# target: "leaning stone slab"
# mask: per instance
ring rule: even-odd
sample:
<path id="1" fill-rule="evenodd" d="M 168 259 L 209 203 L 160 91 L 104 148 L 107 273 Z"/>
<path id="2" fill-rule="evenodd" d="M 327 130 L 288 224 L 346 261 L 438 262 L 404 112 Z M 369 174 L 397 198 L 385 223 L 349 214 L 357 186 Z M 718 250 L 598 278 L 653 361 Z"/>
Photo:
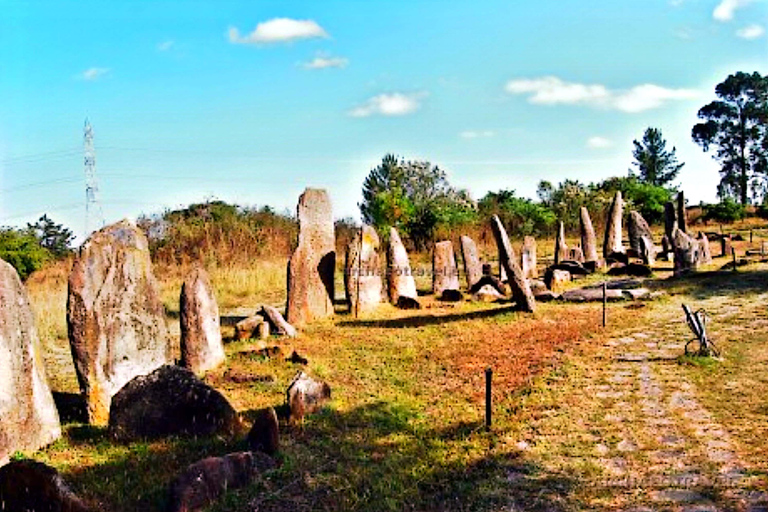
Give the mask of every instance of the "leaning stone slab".
<path id="1" fill-rule="evenodd" d="M 88 417 L 91 424 L 104 425 L 108 422 L 111 399 L 127 382 L 139 375 L 145 375 L 172 360 L 171 351 L 159 289 L 152 271 L 147 239 L 133 222 L 125 220 L 94 233 L 80 248 L 73 265 L 68 284 L 67 318 L 70 345 L 81 390 L 86 400 Z"/>
<path id="2" fill-rule="evenodd" d="M 461 236 L 460 241 L 462 257 L 467 284 L 467 289 L 471 289 L 481 278 L 483 274 L 482 267 L 479 257 L 477 247 L 473 239 L 467 236 Z"/>
<path id="3" fill-rule="evenodd" d="M 606 261 L 613 253 L 623 253 L 622 234 L 623 202 L 621 192 L 617 191 L 608 212 L 606 223 L 606 228 L 603 249 L 603 254 Z"/>
<path id="4" fill-rule="evenodd" d="M 221 364 L 226 360 L 221 335 L 219 311 L 215 296 L 207 273 L 201 266 L 197 266 L 186 279 L 182 286 L 180 297 L 181 355 L 181 365 L 189 369 L 196 374 L 203 374 Z"/>
<path id="5" fill-rule="evenodd" d="M 653 238 L 650 228 L 648 224 L 639 212 L 633 210 L 630 213 L 628 223 L 628 232 L 630 248 L 634 250 L 638 254 L 642 254 L 641 237 L 647 237 L 651 242 Z"/>
<path id="6" fill-rule="evenodd" d="M 327 383 L 320 381 L 314 379 L 302 371 L 299 371 L 289 386 L 286 392 L 287 403 L 290 409 L 290 416 L 289 418 L 292 423 L 297 423 L 302 421 L 304 416 L 320 409 L 331 397 L 331 388 Z"/>
<path id="7" fill-rule="evenodd" d="M 121 442 L 157 439 L 173 436 L 200 437 L 235 434 L 239 429 L 240 425 L 237 413 L 223 395 L 197 377 L 188 369 L 166 364 L 148 375 L 136 377 L 123 387 L 113 398 L 108 430 L 111 438 Z"/>
<path id="8" fill-rule="evenodd" d="M 517 263 L 515 255 L 505 229 L 497 215 L 494 215 L 491 221 L 491 226 L 496 240 L 500 264 L 502 268 L 506 271 L 514 300 L 523 311 L 532 312 L 535 310 L 536 304 L 535 298 L 531 292 L 527 279 L 523 276 L 522 271 Z"/>
<path id="9" fill-rule="evenodd" d="M 347 248 L 345 270 L 345 288 L 347 301 L 351 311 L 356 313 L 372 311 L 382 302 L 382 282 L 379 256 L 378 252 L 380 244 L 378 235 L 373 227 L 366 225 L 361 228 Z"/>
<path id="10" fill-rule="evenodd" d="M 62 434 L 58 414 L 42 363 L 42 354 L 33 316 L 27 293 L 14 267 L 0 259 L 0 465 L 8 461 L 9 457 L 18 451 L 34 451 L 52 442 Z"/>
<path id="11" fill-rule="evenodd" d="M 593 262 L 597 263 L 598 259 L 597 244 L 594 230 L 589 213 L 586 207 L 581 207 L 580 212 L 580 225 L 581 245 L 585 262 Z"/>
<path id="12" fill-rule="evenodd" d="M 390 230 L 387 267 L 388 285 L 389 299 L 395 305 L 400 297 L 416 300 L 418 298 L 414 277 L 411 269 L 407 252 L 402 242 L 396 229 L 393 226 Z"/>
<path id="13" fill-rule="evenodd" d="M 452 242 L 449 239 L 435 244 L 433 252 L 433 293 L 438 296 L 442 295 L 445 290 L 459 290 L 460 287 L 458 273 Z"/>
<path id="14" fill-rule="evenodd" d="M 297 337 L 297 331 L 295 327 L 286 321 L 282 315 L 275 307 L 267 305 L 262 305 L 260 312 L 262 317 L 265 318 L 269 325 L 271 331 L 278 335 L 293 337 Z"/>
<path id="15" fill-rule="evenodd" d="M 56 469 L 35 460 L 24 459 L 11 462 L 0 468 L 0 510 L 11 512 L 43 512 L 87 512 L 91 509 L 74 493 L 63 479 Z"/>
<path id="16" fill-rule="evenodd" d="M 288 267 L 288 286 L 287 321 L 293 325 L 299 327 L 312 321 L 334 315 L 333 301 L 335 296 L 334 277 L 336 256 L 334 226 L 330 198 L 325 190 L 307 188 L 299 199 L 297 207 L 297 217 L 299 225 L 298 244 L 290 259 Z"/>

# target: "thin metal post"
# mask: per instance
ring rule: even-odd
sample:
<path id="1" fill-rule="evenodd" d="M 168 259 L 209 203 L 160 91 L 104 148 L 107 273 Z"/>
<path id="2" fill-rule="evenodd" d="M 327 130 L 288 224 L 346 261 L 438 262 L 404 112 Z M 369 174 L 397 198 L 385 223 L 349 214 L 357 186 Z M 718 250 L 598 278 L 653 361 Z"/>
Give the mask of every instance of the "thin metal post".
<path id="1" fill-rule="evenodd" d="M 602 286 L 603 296 L 602 322 L 602 327 L 605 328 L 607 324 L 607 282 L 604 281 Z"/>
<path id="2" fill-rule="evenodd" d="M 485 369 L 486 396 L 486 400 L 485 423 L 486 431 L 490 431 L 492 422 L 492 374 L 493 372 L 491 367 Z"/>

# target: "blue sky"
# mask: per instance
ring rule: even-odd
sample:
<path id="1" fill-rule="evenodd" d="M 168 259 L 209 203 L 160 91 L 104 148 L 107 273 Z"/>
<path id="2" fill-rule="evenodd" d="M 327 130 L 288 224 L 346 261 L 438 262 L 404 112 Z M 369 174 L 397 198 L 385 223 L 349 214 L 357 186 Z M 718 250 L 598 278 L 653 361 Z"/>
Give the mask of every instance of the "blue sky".
<path id="1" fill-rule="evenodd" d="M 512 189 L 533 198 L 539 179 L 558 182 L 568 178 L 589 182 L 628 172 L 633 141 L 649 126 L 660 128 L 685 165 L 679 180 L 691 201 L 714 201 L 718 165 L 689 139 L 698 109 L 714 98 L 714 86 L 735 71 L 768 73 L 768 3 L 764 0 L 543 0 L 535 2 L 485 1 L 187 1 L 56 1 L 4 2 L 0 5 L 0 225 L 22 225 L 46 213 L 82 234 L 84 227 L 83 122 L 87 116 L 94 128 L 101 201 L 107 223 L 215 197 L 245 205 L 264 205 L 291 210 L 305 186 L 327 187 L 334 202 L 335 216 L 357 216 L 362 180 L 388 151 L 410 159 L 427 159 L 447 170 L 452 183 L 480 198 L 489 190 Z"/>

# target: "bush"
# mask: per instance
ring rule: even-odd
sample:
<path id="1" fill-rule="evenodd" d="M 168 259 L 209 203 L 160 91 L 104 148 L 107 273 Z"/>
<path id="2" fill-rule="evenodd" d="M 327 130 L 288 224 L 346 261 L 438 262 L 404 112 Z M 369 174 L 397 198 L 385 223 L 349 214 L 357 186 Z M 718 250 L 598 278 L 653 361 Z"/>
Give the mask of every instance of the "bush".
<path id="1" fill-rule="evenodd" d="M 24 280 L 33 272 L 41 268 L 47 262 L 52 259 L 51 253 L 40 245 L 40 242 L 30 230 L 20 230 L 9 228 L 2 228 L 0 231 L 0 258 L 12 265 L 17 271 L 21 279 Z"/>
<path id="2" fill-rule="evenodd" d="M 728 197 L 717 204 L 705 205 L 704 208 L 705 213 L 704 218 L 705 221 L 714 221 L 727 223 L 743 219 L 746 215 L 745 205 L 736 202 L 733 198 Z"/>

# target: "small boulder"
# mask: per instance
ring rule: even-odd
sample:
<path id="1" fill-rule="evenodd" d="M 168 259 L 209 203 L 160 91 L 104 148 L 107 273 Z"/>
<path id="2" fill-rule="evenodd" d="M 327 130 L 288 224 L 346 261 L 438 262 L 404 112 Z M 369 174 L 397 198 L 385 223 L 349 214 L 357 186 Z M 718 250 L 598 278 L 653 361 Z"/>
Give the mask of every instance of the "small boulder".
<path id="1" fill-rule="evenodd" d="M 264 323 L 264 317 L 261 315 L 253 315 L 238 322 L 235 326 L 235 339 L 240 340 L 259 337 L 255 333 L 260 324 Z"/>
<path id="2" fill-rule="evenodd" d="M 126 442 L 142 439 L 155 439 L 177 435 L 194 437 L 221 434 L 233 434 L 239 429 L 239 421 L 235 411 L 222 394 L 202 381 L 186 368 L 172 365 L 166 365 L 145 376 L 140 376 L 131 380 L 113 397 L 109 420 L 109 435 L 117 441 Z"/>
<path id="3" fill-rule="evenodd" d="M 331 388 L 327 383 L 313 379 L 304 372 L 300 371 L 293 380 L 286 391 L 287 403 L 290 410 L 289 420 L 293 423 L 298 423 L 302 421 L 304 416 L 320 409 L 331 397 Z"/>
<path id="4" fill-rule="evenodd" d="M 282 314 L 273 306 L 263 305 L 260 312 L 262 317 L 270 324 L 270 328 L 273 333 L 283 336 L 293 337 L 297 337 L 297 331 L 295 327 L 286 321 Z"/>
<path id="5" fill-rule="evenodd" d="M 489 284 L 486 284 L 473 294 L 473 300 L 483 302 L 494 302 L 503 299 L 504 297 L 496 288 Z"/>
<path id="6" fill-rule="evenodd" d="M 308 359 L 300 354 L 295 350 L 293 350 L 290 356 L 286 358 L 286 361 L 294 364 L 307 365 L 308 363 Z"/>
<path id="7" fill-rule="evenodd" d="M 256 337 L 261 340 L 265 340 L 269 338 L 271 329 L 268 322 L 261 322 L 256 329 Z"/>
<path id="8" fill-rule="evenodd" d="M 463 294 L 459 290 L 453 289 L 445 289 L 441 294 L 438 299 L 445 302 L 459 302 L 463 300 Z"/>
<path id="9" fill-rule="evenodd" d="M 564 292 L 565 284 L 571 282 L 571 275 L 569 271 L 549 268 L 545 274 L 545 281 L 547 288 L 556 294 Z"/>
<path id="10" fill-rule="evenodd" d="M 409 297 L 403 296 L 399 296 L 395 304 L 397 308 L 406 310 L 411 309 L 421 309 L 421 305 L 416 299 Z"/>
<path id="11" fill-rule="evenodd" d="M 250 484 L 260 473 L 276 467 L 275 461 L 263 453 L 239 452 L 220 457 L 210 457 L 197 462 L 191 465 L 174 479 L 170 487 L 168 512 L 197 512 L 212 504 L 218 499 L 229 489 L 241 488 Z"/>
<path id="12" fill-rule="evenodd" d="M 248 446 L 251 451 L 259 451 L 271 456 L 277 453 L 279 449 L 279 425 L 277 415 L 275 409 L 271 407 L 267 407 L 256 412 L 252 427 L 248 434 L 247 439 Z"/>
<path id="13" fill-rule="evenodd" d="M 43 463 L 28 459 L 11 462 L 0 468 L 0 511 L 19 512 L 86 512 L 92 509 L 74 494 L 60 475 L 57 470 Z"/>

